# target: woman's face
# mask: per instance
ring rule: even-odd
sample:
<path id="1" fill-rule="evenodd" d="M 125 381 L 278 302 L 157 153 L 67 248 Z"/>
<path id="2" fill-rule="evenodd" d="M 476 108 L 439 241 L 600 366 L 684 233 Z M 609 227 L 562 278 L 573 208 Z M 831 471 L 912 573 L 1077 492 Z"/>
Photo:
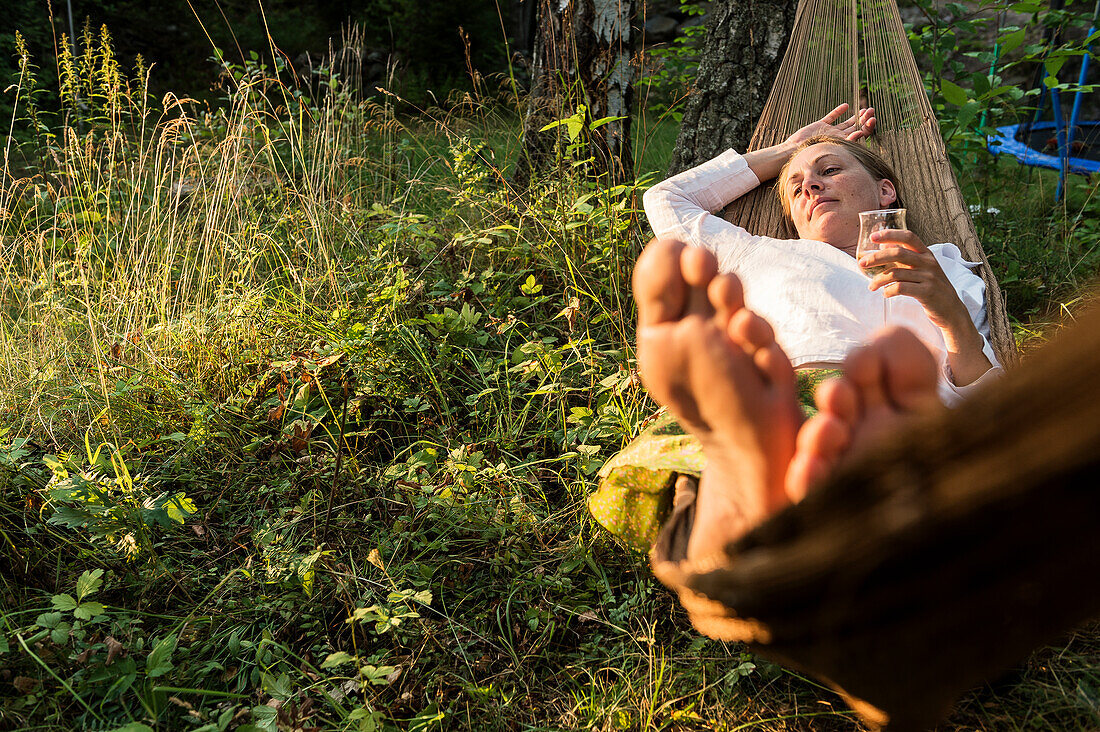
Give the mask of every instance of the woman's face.
<path id="1" fill-rule="evenodd" d="M 897 199 L 893 183 L 888 180 L 876 180 L 849 151 L 837 145 L 822 143 L 803 149 L 790 162 L 782 191 L 789 204 L 791 218 L 800 238 L 823 241 L 854 255 L 858 240 L 860 212 L 887 207 Z"/>

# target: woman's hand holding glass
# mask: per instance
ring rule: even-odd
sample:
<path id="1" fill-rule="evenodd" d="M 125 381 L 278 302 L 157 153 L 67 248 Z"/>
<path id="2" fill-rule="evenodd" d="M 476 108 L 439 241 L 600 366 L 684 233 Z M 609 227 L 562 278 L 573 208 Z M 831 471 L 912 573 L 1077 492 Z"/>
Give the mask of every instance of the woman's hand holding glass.
<path id="1" fill-rule="evenodd" d="M 860 257 L 859 266 L 866 271 L 880 266 L 886 268 L 872 277 L 870 287 L 872 291 L 882 290 L 884 297 L 904 295 L 918 299 L 932 322 L 941 329 L 953 327 L 962 321 L 971 323 L 969 314 L 954 288 L 932 253 L 916 234 L 906 229 L 885 229 L 871 233 L 871 240 L 878 244 L 878 249 Z"/>
<path id="2" fill-rule="evenodd" d="M 930 250 L 916 234 L 906 229 L 886 229 L 872 233 L 871 239 L 878 243 L 880 248 L 858 259 L 859 266 L 865 270 L 877 267 L 887 268 L 870 279 L 871 291 L 881 290 L 886 298 L 902 295 L 913 297 L 922 305 L 929 319 L 943 333 L 950 363 L 957 385 L 969 384 L 992 367 L 982 350 L 983 342 L 962 300 Z"/>

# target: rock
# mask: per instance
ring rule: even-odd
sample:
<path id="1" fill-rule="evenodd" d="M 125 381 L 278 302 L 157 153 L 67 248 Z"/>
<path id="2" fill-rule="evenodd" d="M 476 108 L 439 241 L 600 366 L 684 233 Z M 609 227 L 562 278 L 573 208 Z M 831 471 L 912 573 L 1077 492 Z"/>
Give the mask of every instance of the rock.
<path id="1" fill-rule="evenodd" d="M 708 18 L 706 15 L 697 15 L 695 16 L 690 16 L 678 26 L 678 35 L 682 35 L 686 29 L 706 25 Z"/>
<path id="2" fill-rule="evenodd" d="M 927 16 L 917 7 L 903 7 L 898 9 L 904 25 L 917 29 L 929 24 Z"/>
<path id="3" fill-rule="evenodd" d="M 664 42 L 671 41 L 676 35 L 678 24 L 673 18 L 663 15 L 657 15 L 649 18 L 646 22 L 644 28 L 646 43 Z"/>

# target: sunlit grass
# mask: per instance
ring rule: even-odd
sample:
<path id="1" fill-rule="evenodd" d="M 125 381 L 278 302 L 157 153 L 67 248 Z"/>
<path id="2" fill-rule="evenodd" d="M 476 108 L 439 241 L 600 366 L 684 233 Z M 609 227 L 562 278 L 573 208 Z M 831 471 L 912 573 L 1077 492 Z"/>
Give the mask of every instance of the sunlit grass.
<path id="1" fill-rule="evenodd" d="M 97 38 L 89 62 L 75 61 L 67 114 L 11 155 L 0 197 L 0 727 L 113 729 L 857 729 L 839 698 L 818 684 L 742 650 L 697 636 L 674 601 L 651 577 L 645 560 L 598 531 L 583 503 L 600 465 L 629 439 L 652 409 L 634 372 L 629 272 L 646 236 L 634 186 L 610 187 L 580 166 L 540 179 L 527 191 L 513 191 L 507 175 L 518 151 L 519 113 L 507 80 L 480 79 L 476 94 L 414 115 L 396 116 L 399 100 L 361 101 L 328 78 L 317 97 L 279 82 L 275 69 L 227 66 L 225 107 L 205 112 L 185 99 L 148 100 L 140 78 L 127 82 Z M 1025 209 L 993 174 L 964 183 L 984 205 L 1003 212 L 978 217 L 1020 322 L 1049 310 L 1050 292 L 1072 313 L 1076 288 L 1096 271 L 1087 235 L 1095 190 L 1075 181 L 1069 205 L 1054 214 L 1038 192 Z M 991 702 L 1013 717 L 1084 726 L 1097 652 L 1086 630 L 1047 664 L 1035 659 L 1004 687 L 980 691 L 961 706 L 962 719 L 994 719 Z M 661 177 L 677 128 L 669 120 L 646 117 L 635 128 L 636 173 Z M 81 600 L 103 606 L 79 618 L 62 596 L 78 597 L 85 571 L 104 569 L 103 584 Z M 1042 716 L 1019 717 L 1021 705 L 1043 704 Z"/>

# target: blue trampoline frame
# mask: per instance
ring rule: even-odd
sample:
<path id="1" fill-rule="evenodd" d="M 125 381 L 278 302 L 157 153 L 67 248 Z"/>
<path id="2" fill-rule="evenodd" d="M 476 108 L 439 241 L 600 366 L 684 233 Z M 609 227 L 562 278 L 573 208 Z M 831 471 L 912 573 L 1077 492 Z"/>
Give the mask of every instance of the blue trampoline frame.
<path id="1" fill-rule="evenodd" d="M 1082 97 L 1082 87 L 1085 87 L 1092 47 L 1089 43 L 1082 58 L 1077 89 L 1075 93 L 1069 124 L 1064 124 L 1059 88 L 1048 89 L 1054 122 L 1039 122 L 1048 92 L 1045 87 L 1040 89 L 1040 97 L 1031 129 L 1053 129 L 1057 141 L 1058 156 L 1048 155 L 1028 147 L 1016 138 L 1016 132 L 1022 125 L 1011 125 L 997 128 L 997 134 L 987 139 L 987 148 L 994 154 L 1005 152 L 1012 154 L 1022 164 L 1059 170 L 1059 177 L 1055 199 L 1061 201 L 1068 173 L 1087 175 L 1100 170 L 1100 162 L 1070 156 L 1073 138 L 1079 122 Z M 1100 0 L 1097 0 L 1088 37 L 1092 36 L 1096 29 L 1096 22 L 1100 14 Z M 1064 3 L 1051 1 L 1051 7 L 1062 8 Z M 995 46 L 995 56 L 999 54 L 999 46 Z"/>
<path id="2" fill-rule="evenodd" d="M 1060 171 L 1063 169 L 1063 158 L 1055 154 L 1048 154 L 1033 149 L 1016 139 L 1015 135 L 1022 125 L 1016 124 L 997 128 L 996 134 L 989 137 L 988 146 L 993 154 L 1007 153 L 1015 157 L 1020 163 L 1031 166 L 1038 166 Z M 1095 172 L 1100 172 L 1100 162 L 1071 156 L 1067 158 L 1068 171 L 1075 174 L 1088 175 Z M 1032 129 L 1049 129 L 1054 133 L 1058 127 L 1052 120 L 1031 124 Z"/>

